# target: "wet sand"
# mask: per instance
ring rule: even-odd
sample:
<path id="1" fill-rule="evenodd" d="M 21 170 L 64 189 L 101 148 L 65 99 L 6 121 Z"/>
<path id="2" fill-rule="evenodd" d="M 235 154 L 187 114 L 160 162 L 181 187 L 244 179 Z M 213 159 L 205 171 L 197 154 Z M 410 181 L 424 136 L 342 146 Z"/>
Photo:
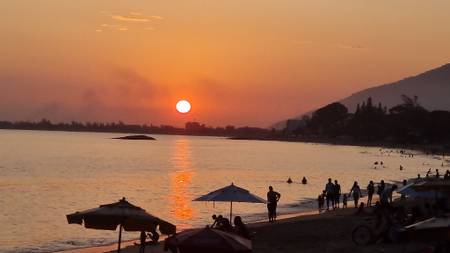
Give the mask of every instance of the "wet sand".
<path id="1" fill-rule="evenodd" d="M 316 253 L 328 252 L 333 253 L 356 252 L 366 253 L 379 252 L 391 253 L 398 252 L 420 252 L 424 245 L 417 243 L 400 244 L 388 243 L 379 243 L 366 246 L 357 246 L 352 242 L 351 235 L 353 228 L 360 224 L 366 223 L 365 219 L 369 217 L 368 215 L 356 215 L 356 209 L 352 208 L 340 209 L 319 214 L 302 214 L 294 217 L 284 218 L 279 220 L 274 223 L 262 222 L 248 225 L 254 237 L 253 242 L 253 252 L 258 253 L 280 252 L 295 253 L 299 252 Z M 116 252 L 118 244 L 108 245 L 109 246 L 96 247 L 65 251 L 59 253 L 95 253 Z M 139 247 L 133 245 L 133 241 L 123 243 L 122 252 L 127 253 L 135 253 L 139 252 Z M 162 243 L 146 247 L 146 253 L 155 253 L 164 252 Z"/>

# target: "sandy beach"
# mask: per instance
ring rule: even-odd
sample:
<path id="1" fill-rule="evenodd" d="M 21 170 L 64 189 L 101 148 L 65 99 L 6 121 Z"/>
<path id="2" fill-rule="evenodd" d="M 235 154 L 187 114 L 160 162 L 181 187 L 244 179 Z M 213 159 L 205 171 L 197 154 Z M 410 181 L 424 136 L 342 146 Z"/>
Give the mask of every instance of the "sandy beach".
<path id="1" fill-rule="evenodd" d="M 358 246 L 353 243 L 351 237 L 351 232 L 357 225 L 366 223 L 366 219 L 370 216 L 356 214 L 356 208 L 346 208 L 328 212 L 291 215 L 291 217 L 280 219 L 274 223 L 264 222 L 249 224 L 249 228 L 254 236 L 253 243 L 253 252 L 259 253 L 280 252 L 294 253 L 295 252 L 359 252 L 363 253 L 380 252 L 418 252 L 418 250 L 423 249 L 425 245 L 418 243 L 378 243 L 367 246 Z M 79 249 L 58 252 L 61 253 L 97 253 L 116 252 L 117 248 L 117 244 L 111 245 Z M 139 252 L 139 247 L 134 245 L 134 241 L 123 242 L 122 252 L 127 253 L 132 253 Z M 147 246 L 145 252 L 150 253 L 155 253 L 164 252 L 163 247 L 163 242 L 156 245 Z"/>

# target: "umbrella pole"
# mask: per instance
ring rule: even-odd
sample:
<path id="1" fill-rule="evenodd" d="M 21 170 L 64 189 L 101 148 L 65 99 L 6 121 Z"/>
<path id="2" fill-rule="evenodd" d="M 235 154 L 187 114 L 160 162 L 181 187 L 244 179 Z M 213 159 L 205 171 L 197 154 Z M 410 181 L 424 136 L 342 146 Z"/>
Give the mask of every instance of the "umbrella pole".
<path id="1" fill-rule="evenodd" d="M 118 248 L 117 252 L 120 253 L 121 246 L 121 242 L 122 228 L 122 224 L 120 224 L 119 229 L 119 235 L 118 244 Z"/>
<path id="2" fill-rule="evenodd" d="M 233 203 L 231 200 L 230 205 L 230 224 L 234 224 L 232 222 L 232 209 Z"/>

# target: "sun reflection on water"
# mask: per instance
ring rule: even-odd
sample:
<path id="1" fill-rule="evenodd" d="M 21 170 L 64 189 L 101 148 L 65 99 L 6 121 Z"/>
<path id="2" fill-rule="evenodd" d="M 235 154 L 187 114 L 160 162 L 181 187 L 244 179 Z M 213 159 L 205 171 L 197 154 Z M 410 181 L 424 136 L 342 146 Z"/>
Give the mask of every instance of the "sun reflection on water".
<path id="1" fill-rule="evenodd" d="M 192 197 L 190 190 L 191 181 L 194 174 L 191 161 L 191 152 L 189 140 L 185 138 L 181 138 L 176 141 L 173 154 L 171 161 L 173 169 L 169 174 L 170 182 L 169 199 L 170 211 L 179 222 L 178 225 L 182 226 L 190 220 L 193 219 L 194 213 L 191 205 Z"/>

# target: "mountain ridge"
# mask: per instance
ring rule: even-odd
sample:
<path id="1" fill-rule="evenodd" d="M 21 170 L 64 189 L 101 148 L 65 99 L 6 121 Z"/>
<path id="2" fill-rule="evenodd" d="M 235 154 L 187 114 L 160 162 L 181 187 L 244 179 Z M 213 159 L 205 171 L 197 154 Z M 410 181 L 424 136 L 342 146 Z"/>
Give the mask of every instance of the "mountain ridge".
<path id="1" fill-rule="evenodd" d="M 418 100 L 421 105 L 428 110 L 445 110 L 450 111 L 450 62 L 436 68 L 428 70 L 419 74 L 407 77 L 400 80 L 371 87 L 358 91 L 344 98 L 334 102 L 339 102 L 343 104 L 348 108 L 349 112 L 355 112 L 357 104 L 367 100 L 368 97 L 371 97 L 374 104 L 380 103 L 388 108 L 390 108 L 402 102 L 401 95 L 406 95 L 411 97 L 418 96 Z M 285 128 L 287 119 L 273 125 L 272 127 L 278 129 Z M 315 110 L 296 116 L 290 119 L 299 119 L 304 115 L 308 115 L 316 111 Z"/>

